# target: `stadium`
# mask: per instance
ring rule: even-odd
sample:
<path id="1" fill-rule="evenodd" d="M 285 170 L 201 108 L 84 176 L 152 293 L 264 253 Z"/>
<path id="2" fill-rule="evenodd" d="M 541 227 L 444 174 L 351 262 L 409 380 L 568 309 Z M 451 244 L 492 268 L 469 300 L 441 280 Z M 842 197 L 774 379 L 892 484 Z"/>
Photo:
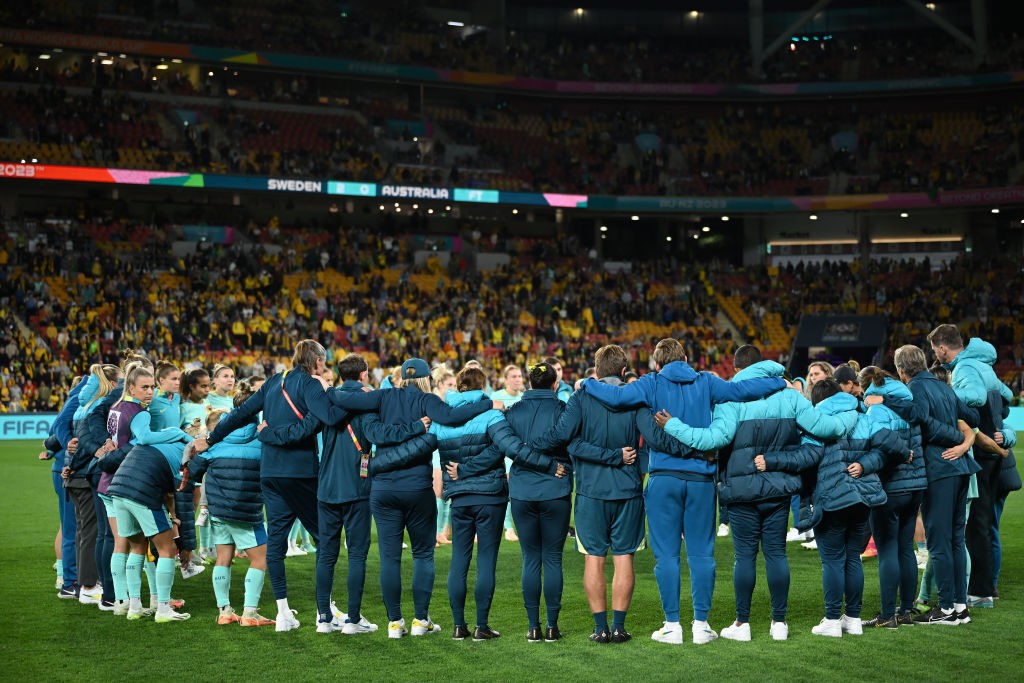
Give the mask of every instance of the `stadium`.
<path id="1" fill-rule="evenodd" d="M 616 572 L 592 569 L 585 539 L 565 542 L 560 636 L 541 646 L 527 637 L 525 548 L 517 535 L 515 465 L 505 480 L 500 546 L 477 542 L 474 576 L 486 547 L 496 560 L 490 626 L 475 597 L 481 643 L 452 642 L 449 633 L 466 600 L 451 585 L 462 566 L 443 520 L 430 533 L 433 609 L 409 624 L 441 624 L 439 635 L 395 641 L 376 510 L 360 614 L 382 627 L 362 637 L 318 633 L 318 539 L 275 561 L 273 511 L 268 504 L 267 582 L 260 609 L 298 612 L 294 629 L 223 627 L 211 578 L 248 584 L 245 558 L 222 570 L 203 528 L 180 532 L 174 590 L 192 616 L 186 625 L 135 624 L 104 611 L 110 585 L 92 607 L 76 582 L 69 600 L 54 600 L 51 564 L 76 545 L 52 539 L 93 491 L 83 477 L 80 502 L 60 482 L 70 454 L 58 418 L 92 378 L 134 376 L 122 359 L 127 348 L 155 367 L 153 395 L 161 397 L 161 361 L 185 378 L 206 374 L 231 426 L 232 398 L 264 381 L 283 390 L 308 339 L 329 386 L 355 380 L 373 389 L 430 379 L 406 361 L 420 358 L 438 386 L 476 361 L 484 397 L 504 412 L 533 390 L 537 367 L 558 365 L 558 396 L 570 407 L 591 397 L 604 348 L 622 350 L 621 378 L 651 385 L 676 360 L 714 387 L 748 378 L 747 348 L 814 404 L 812 367 L 868 387 L 861 369 L 876 366 L 914 392 L 912 430 L 923 417 L 903 348 L 920 347 L 926 366 L 948 365 L 956 398 L 978 410 L 944 425 L 973 427 L 977 480 L 1015 475 L 1012 433 L 1024 426 L 1024 158 L 1024 51 L 1015 4 L 982 0 L 695 0 L 689 3 L 533 0 L 333 1 L 229 0 L 208 7 L 190 0 L 41 0 L 0 8 L 0 317 L 0 451 L 11 474 L 2 500 L 4 600 L 18 616 L 4 637 L 2 673 L 51 680 L 121 678 L 160 668 L 193 677 L 432 679 L 590 677 L 624 666 L 654 681 L 702 676 L 810 680 L 827 676 L 949 679 L 964 671 L 1013 677 L 1022 649 L 1012 637 L 1023 552 L 1018 498 L 981 488 L 965 523 L 967 562 L 994 579 L 958 629 L 869 629 L 859 638 L 815 638 L 824 595 L 822 554 L 788 543 L 789 614 L 782 618 L 759 559 L 752 605 L 733 600 L 734 538 L 722 508 L 710 550 L 710 616 L 701 617 L 695 533 L 683 543 L 681 620 L 667 607 L 661 544 L 637 552 L 626 642 L 588 638 L 603 628 L 584 578 Z M 438 515 L 465 490 L 446 468 L 447 423 L 402 404 L 438 444 L 433 469 Z M 971 403 L 957 374 L 957 338 L 969 352 L 983 346 L 987 397 Z M 864 621 L 878 610 L 882 562 L 863 558 Z M 693 478 L 693 473 L 656 478 L 659 444 L 640 425 L 643 481 Z M 738 452 L 742 430 L 700 474 L 721 500 L 728 453 Z M 416 591 L 420 554 L 409 528 L 399 578 Z M 349 561 L 342 546 L 332 589 L 344 608 Z M 647 633 L 680 621 L 685 636 L 679 649 Z M 284 428 L 262 404 L 264 454 Z M 723 630 L 750 611 L 749 644 Z M 289 527 L 303 504 L 317 513 L 316 471 L 305 502 L 290 504 Z M 720 417 L 710 404 L 697 422 L 673 412 L 698 433 Z M 204 425 L 191 439 L 227 446 L 220 431 Z M 716 642 L 698 648 L 697 623 L 713 626 Z M 345 376 L 352 353 L 365 360 L 365 375 Z M 536 444 L 516 424 L 507 411 L 519 448 Z M 335 443 L 322 423 L 316 456 Z M 787 643 L 775 640 L 774 621 L 789 623 Z M 670 424 L 660 430 L 702 457 Z M 982 439 L 1006 454 L 986 463 Z M 585 415 L 577 435 L 594 436 Z M 284 566 L 290 588 L 282 608 Z"/>

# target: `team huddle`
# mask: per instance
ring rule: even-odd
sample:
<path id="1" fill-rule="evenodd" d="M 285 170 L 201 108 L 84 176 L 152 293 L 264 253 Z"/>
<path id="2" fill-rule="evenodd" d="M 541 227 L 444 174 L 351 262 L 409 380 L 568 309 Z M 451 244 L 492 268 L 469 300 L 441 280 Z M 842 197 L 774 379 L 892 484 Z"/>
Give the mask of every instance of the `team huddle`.
<path id="1" fill-rule="evenodd" d="M 528 642 L 559 641 L 565 539 L 570 535 L 585 558 L 583 583 L 595 626 L 590 641 L 619 644 L 632 639 L 625 623 L 634 592 L 634 554 L 649 543 L 664 616 L 652 640 L 681 645 L 681 550 L 685 548 L 690 579 L 693 643 L 752 639 L 750 617 L 757 553 L 763 553 L 771 603 L 770 639 L 786 640 L 790 576 L 785 544 L 797 534 L 819 550 L 825 615 L 810 631 L 818 636 L 860 635 L 864 629 L 971 622 L 969 607 L 992 607 L 998 595 L 999 519 L 1007 493 L 1021 487 L 1012 453 L 1016 434 L 1003 426 L 1012 395 L 994 374 L 995 348 L 978 338 L 965 345 L 955 325 L 940 325 L 927 337 L 937 362 L 929 369 L 922 348 L 904 345 L 894 353 L 895 371 L 813 363 L 806 380 L 788 381 L 784 368 L 748 344 L 735 352 L 736 375 L 729 381 L 691 367 L 678 340 L 664 338 L 652 352 L 653 372 L 634 376 L 625 349 L 604 345 L 575 391 L 563 380 L 560 360 L 549 357 L 528 368 L 528 390 L 517 367 L 506 368 L 504 391 L 491 392 L 485 371 L 472 360 L 456 374 L 412 357 L 372 391 L 366 359 L 353 353 L 336 362 L 337 386 L 323 347 L 313 339 L 298 342 L 289 371 L 235 381 L 230 367 L 186 370 L 130 350 L 120 365 L 97 365 L 71 389 L 47 441 L 61 516 L 57 594 L 133 620 L 147 617 L 161 624 L 190 618 L 171 594 L 176 572 L 194 578 L 211 559 L 217 624 L 295 630 L 301 625 L 289 601 L 284 557 L 299 551 L 294 534 L 306 532 L 316 546 L 316 631 L 357 635 L 379 630 L 362 614 L 367 558 L 375 525 L 388 638 L 440 633 L 430 614 L 436 546 L 452 545 L 447 587 L 455 640 L 499 638 L 489 619 L 501 539 L 518 540 L 522 555 L 522 591 Z M 708 623 L 715 581 L 715 535 L 733 535 L 735 620 L 718 633 Z M 881 602 L 874 617 L 862 620 L 864 576 L 861 557 L 869 541 L 877 551 Z M 412 619 L 405 621 L 401 567 L 406 536 L 412 559 Z M 231 601 L 231 566 L 237 557 L 248 562 L 240 613 Z M 343 538 L 347 555 L 345 611 L 332 598 Z M 268 573 L 277 609 L 273 620 L 257 612 Z M 467 579 L 476 549 L 475 619 L 466 618 Z M 919 591 L 916 544 L 927 549 L 928 567 Z M 604 565 L 610 553 L 613 569 L 610 615 Z M 151 599 L 141 600 L 144 574 Z"/>

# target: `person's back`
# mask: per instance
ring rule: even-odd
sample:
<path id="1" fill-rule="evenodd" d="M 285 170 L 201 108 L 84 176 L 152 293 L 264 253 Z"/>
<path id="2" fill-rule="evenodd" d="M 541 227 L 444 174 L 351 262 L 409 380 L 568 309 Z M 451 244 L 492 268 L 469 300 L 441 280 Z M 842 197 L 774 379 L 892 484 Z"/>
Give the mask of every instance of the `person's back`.
<path id="1" fill-rule="evenodd" d="M 505 418 L 511 428 L 523 442 L 529 443 L 538 436 L 547 433 L 558 421 L 564 411 L 567 400 L 563 402 L 551 389 L 532 389 L 524 393 L 523 399 L 506 411 Z M 557 478 L 548 473 L 538 471 L 514 461 L 510 470 L 509 485 L 511 499 L 537 500 L 554 499 L 572 492 L 572 477 Z M 570 459 L 564 447 L 553 450 L 550 455 L 557 461 L 568 465 Z"/>
<path id="2" fill-rule="evenodd" d="M 231 433 L 204 453 L 195 457 L 189 467 L 190 475 L 200 476 L 204 471 L 210 515 L 223 519 L 242 522 L 261 522 L 263 518 L 263 501 L 259 480 L 260 463 L 263 447 L 257 438 L 256 425 L 250 423 Z"/>
<path id="3" fill-rule="evenodd" d="M 640 451 L 641 436 L 637 425 L 637 408 L 613 409 L 606 406 L 593 396 L 584 392 L 577 392 L 569 400 L 579 402 L 582 419 L 581 438 L 569 443 L 568 450 L 575 473 L 577 494 L 604 500 L 625 500 L 641 495 L 643 474 L 639 464 L 624 466 L 612 456 L 626 446 Z M 585 456 L 588 446 L 606 450 L 610 457 L 609 461 L 599 462 Z M 620 387 L 623 383 L 616 376 L 601 378 L 600 382 Z"/>

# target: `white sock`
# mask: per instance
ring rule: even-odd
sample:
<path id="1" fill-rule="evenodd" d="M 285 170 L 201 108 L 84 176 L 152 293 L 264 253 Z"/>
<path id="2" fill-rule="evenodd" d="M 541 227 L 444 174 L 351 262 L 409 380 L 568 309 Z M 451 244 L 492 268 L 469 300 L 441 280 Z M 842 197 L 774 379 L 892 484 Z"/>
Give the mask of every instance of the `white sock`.
<path id="1" fill-rule="evenodd" d="M 958 612 L 965 610 L 968 606 L 964 603 L 955 603 L 954 606 L 954 610 Z"/>
<path id="2" fill-rule="evenodd" d="M 229 613 L 233 611 L 233 609 L 229 603 L 228 605 L 222 606 L 219 608 L 222 613 Z"/>
<path id="3" fill-rule="evenodd" d="M 158 602 L 158 607 L 157 612 L 163 614 L 169 612 L 171 609 L 169 601 L 167 602 Z"/>
<path id="4" fill-rule="evenodd" d="M 287 598 L 283 599 L 276 600 L 278 608 L 278 613 L 281 614 L 291 615 L 292 613 Z"/>
<path id="5" fill-rule="evenodd" d="M 674 629 L 681 628 L 680 622 L 676 621 L 674 622 L 665 622 L 665 624 L 664 628 L 669 629 Z"/>
<path id="6" fill-rule="evenodd" d="M 952 614 L 954 610 L 953 609 L 949 609 L 941 608 L 942 613 L 946 615 Z"/>
<path id="7" fill-rule="evenodd" d="M 129 597 L 129 609 L 133 611 L 138 611 L 142 610 L 142 605 L 140 597 Z"/>

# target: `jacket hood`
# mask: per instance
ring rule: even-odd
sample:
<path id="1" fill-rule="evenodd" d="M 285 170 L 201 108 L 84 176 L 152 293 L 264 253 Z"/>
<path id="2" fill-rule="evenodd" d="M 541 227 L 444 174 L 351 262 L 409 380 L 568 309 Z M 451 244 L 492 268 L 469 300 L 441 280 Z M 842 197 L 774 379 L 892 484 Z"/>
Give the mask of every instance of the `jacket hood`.
<path id="1" fill-rule="evenodd" d="M 685 361 L 674 361 L 669 363 L 661 369 L 659 375 L 669 381 L 676 383 L 691 383 L 695 381 L 697 377 L 697 373 Z"/>
<path id="2" fill-rule="evenodd" d="M 453 407 L 458 407 L 463 405 L 480 401 L 484 396 L 483 390 L 475 390 L 463 392 L 458 392 L 450 389 L 446 394 L 445 399 L 446 403 Z"/>
<path id="3" fill-rule="evenodd" d="M 738 371 L 731 381 L 741 381 L 751 379 L 781 377 L 784 375 L 785 369 L 782 365 L 774 361 L 768 360 L 763 360 Z"/>
<path id="4" fill-rule="evenodd" d="M 994 365 L 997 358 L 997 353 L 995 347 L 988 342 L 980 338 L 972 338 L 965 347 L 948 365 L 952 367 L 962 360 L 973 360 L 985 363 L 989 365 Z"/>
<path id="5" fill-rule="evenodd" d="M 913 396 L 908 387 L 898 380 L 886 378 L 884 385 L 881 388 L 871 384 L 865 391 L 865 395 L 879 395 L 889 398 L 896 398 L 912 400 Z"/>
<path id="6" fill-rule="evenodd" d="M 852 395 L 841 392 L 830 397 L 822 401 L 816 405 L 817 409 L 829 415 L 836 415 L 850 411 L 856 411 L 859 405 L 858 399 Z"/>
<path id="7" fill-rule="evenodd" d="M 235 444 L 247 443 L 257 439 L 256 423 L 249 423 L 235 430 L 224 437 L 223 442 Z"/>

